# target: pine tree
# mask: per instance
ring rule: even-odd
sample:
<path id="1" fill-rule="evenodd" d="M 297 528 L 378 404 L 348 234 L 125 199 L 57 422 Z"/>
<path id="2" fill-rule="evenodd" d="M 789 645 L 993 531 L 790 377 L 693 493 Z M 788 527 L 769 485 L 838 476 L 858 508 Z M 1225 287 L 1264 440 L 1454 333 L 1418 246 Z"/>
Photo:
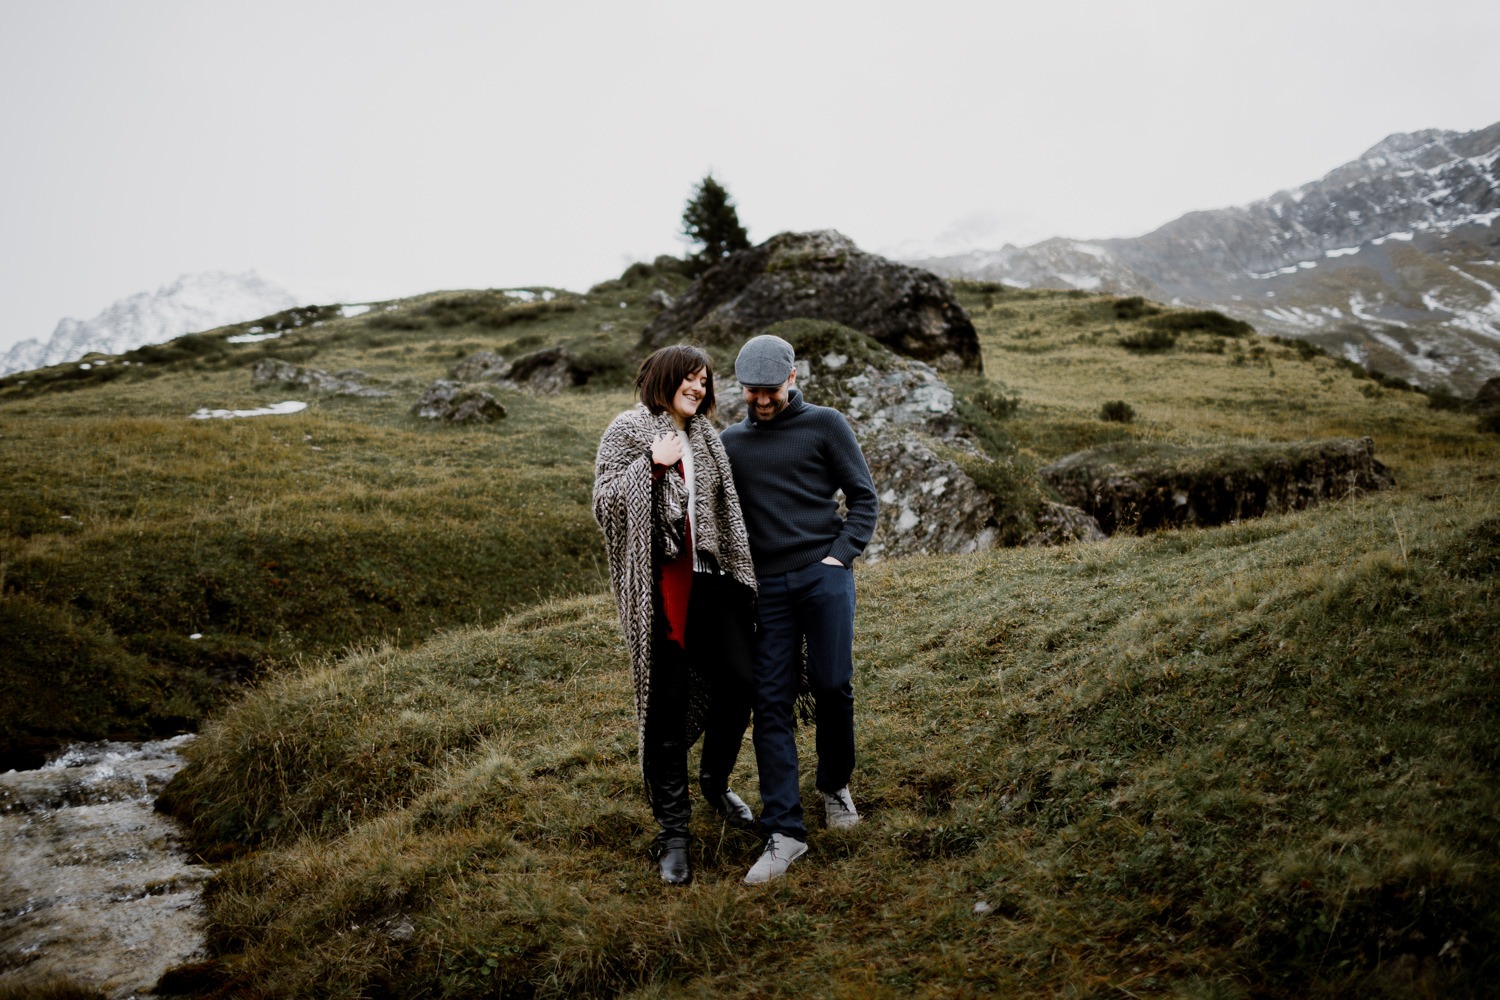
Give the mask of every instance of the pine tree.
<path id="1" fill-rule="evenodd" d="M 683 232 L 692 242 L 700 245 L 701 249 L 690 258 L 699 270 L 705 270 L 736 250 L 747 249 L 750 245 L 747 232 L 738 219 L 736 209 L 726 189 L 709 173 L 698 185 L 684 210 L 682 218 Z"/>

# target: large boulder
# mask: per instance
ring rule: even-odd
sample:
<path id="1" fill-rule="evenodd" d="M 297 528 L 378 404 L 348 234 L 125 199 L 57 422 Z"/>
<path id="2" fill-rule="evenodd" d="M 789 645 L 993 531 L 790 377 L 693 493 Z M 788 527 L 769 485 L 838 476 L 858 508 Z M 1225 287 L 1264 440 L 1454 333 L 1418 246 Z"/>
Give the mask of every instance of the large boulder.
<path id="1" fill-rule="evenodd" d="M 904 555 L 970 553 L 1017 541 L 1032 544 L 1054 544 L 1104 537 L 1086 513 L 1037 499 L 1036 509 L 1016 510 L 979 482 L 998 466 L 974 444 L 957 412 L 955 393 L 939 373 L 928 364 L 894 354 L 868 336 L 831 322 L 796 320 L 772 326 L 768 331 L 789 340 L 796 349 L 798 384 L 809 402 L 836 408 L 846 416 L 860 443 L 881 501 L 876 530 L 865 554 L 868 561 Z M 731 370 L 715 377 L 720 420 L 730 424 L 745 418 L 746 404 Z M 1035 524 L 1039 529 L 1019 538 L 1014 526 L 1019 523 Z"/>
<path id="2" fill-rule="evenodd" d="M 738 343 L 776 323 L 795 318 L 829 320 L 865 333 L 896 353 L 946 369 L 979 370 L 982 366 L 978 339 L 972 321 L 943 280 L 930 273 L 862 251 L 850 239 L 832 230 L 807 233 L 783 233 L 751 249 L 734 253 L 702 275 L 687 292 L 660 313 L 643 331 L 642 346 L 652 349 L 684 340 L 722 346 Z"/>
<path id="3" fill-rule="evenodd" d="M 1144 532 L 1164 528 L 1211 525 L 1295 510 L 1395 485 L 1387 466 L 1375 459 L 1371 437 L 1288 443 L 1250 444 L 1197 449 L 1171 445 L 1133 443 L 1105 445 L 1070 455 L 1040 470 L 1042 475 L 1068 503 L 1091 513 L 1105 532 Z"/>

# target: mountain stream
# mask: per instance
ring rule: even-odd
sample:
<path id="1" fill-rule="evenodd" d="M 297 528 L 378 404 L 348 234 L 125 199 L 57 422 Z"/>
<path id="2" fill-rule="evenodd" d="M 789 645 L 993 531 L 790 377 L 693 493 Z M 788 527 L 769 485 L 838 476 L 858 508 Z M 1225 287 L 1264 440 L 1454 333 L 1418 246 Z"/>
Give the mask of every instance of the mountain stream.
<path id="1" fill-rule="evenodd" d="M 173 822 L 153 811 L 153 799 L 184 763 L 179 752 L 191 735 L 143 744 L 103 743 L 72 746 L 38 770 L 0 773 L 0 986 L 23 990 L 61 979 L 97 989 L 112 1000 L 147 996 L 165 969 L 201 957 L 203 939 L 201 889 L 212 870 L 191 862 L 182 851 Z"/>

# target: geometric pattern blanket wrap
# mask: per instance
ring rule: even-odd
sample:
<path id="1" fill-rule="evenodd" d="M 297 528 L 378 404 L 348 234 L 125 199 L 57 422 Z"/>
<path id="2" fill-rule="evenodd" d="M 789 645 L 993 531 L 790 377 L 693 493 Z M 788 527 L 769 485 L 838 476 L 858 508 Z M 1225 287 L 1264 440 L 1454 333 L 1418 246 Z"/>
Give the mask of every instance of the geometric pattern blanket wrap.
<path id="1" fill-rule="evenodd" d="M 650 684 L 655 613 L 658 602 L 655 585 L 658 559 L 677 557 L 688 493 L 681 475 L 653 476 L 651 444 L 661 433 L 677 434 L 676 424 L 666 412 L 654 415 L 641 403 L 617 416 L 604 431 L 596 458 L 592 507 L 604 536 L 614 598 L 631 662 L 639 740 L 644 760 L 644 731 Z M 756 581 L 745 524 L 726 453 L 708 418 L 696 415 L 687 421 L 694 471 L 695 499 L 693 545 L 695 552 L 710 557 L 706 561 L 754 592 Z M 709 685 L 695 662 L 689 676 L 687 735 L 689 746 L 701 734 L 709 699 Z"/>

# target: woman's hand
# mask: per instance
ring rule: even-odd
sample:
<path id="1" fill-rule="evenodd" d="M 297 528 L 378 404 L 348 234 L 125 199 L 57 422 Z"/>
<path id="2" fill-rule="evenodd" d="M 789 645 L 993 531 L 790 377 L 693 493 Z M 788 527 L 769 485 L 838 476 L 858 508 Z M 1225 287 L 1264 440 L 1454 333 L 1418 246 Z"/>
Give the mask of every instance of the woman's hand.
<path id="1" fill-rule="evenodd" d="M 653 462 L 657 465 L 670 467 L 676 464 L 680 459 L 682 450 L 680 438 L 677 434 L 664 432 L 653 441 L 651 452 Z"/>

